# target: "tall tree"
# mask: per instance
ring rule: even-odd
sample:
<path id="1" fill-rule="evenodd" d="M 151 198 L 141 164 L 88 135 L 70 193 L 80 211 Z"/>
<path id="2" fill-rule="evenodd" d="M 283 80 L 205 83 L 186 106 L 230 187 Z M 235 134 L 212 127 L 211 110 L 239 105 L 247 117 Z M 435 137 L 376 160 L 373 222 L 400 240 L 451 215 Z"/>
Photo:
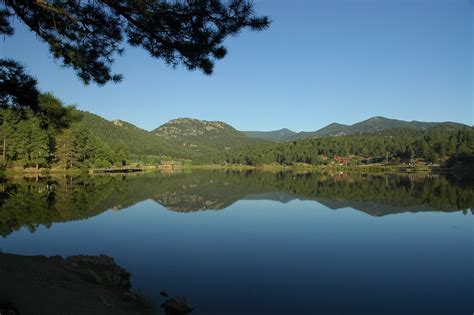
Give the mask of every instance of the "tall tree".
<path id="1" fill-rule="evenodd" d="M 64 169 L 68 169 L 74 166 L 78 159 L 78 155 L 74 144 L 75 142 L 74 135 L 72 129 L 66 129 L 57 136 L 56 141 L 56 158 L 59 165 Z"/>
<path id="2" fill-rule="evenodd" d="M 42 129 L 40 122 L 36 122 L 31 124 L 31 118 L 29 121 L 31 125 L 30 131 L 30 146 L 29 159 L 28 164 L 34 165 L 37 169 L 41 166 L 48 166 L 52 156 L 53 152 L 53 147 L 52 140 L 54 140 L 50 137 L 49 130 Z"/>
<path id="3" fill-rule="evenodd" d="M 118 145 L 116 151 L 116 160 L 121 166 L 125 166 L 127 164 L 128 156 L 128 149 L 125 142 L 121 141 Z"/>

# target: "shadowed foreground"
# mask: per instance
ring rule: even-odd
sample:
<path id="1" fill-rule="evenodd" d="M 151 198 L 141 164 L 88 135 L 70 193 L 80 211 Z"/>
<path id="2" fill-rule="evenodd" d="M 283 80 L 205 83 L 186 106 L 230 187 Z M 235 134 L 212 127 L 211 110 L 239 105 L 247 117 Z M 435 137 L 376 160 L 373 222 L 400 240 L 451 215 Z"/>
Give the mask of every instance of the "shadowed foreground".
<path id="1" fill-rule="evenodd" d="M 50 257 L 40 256 L 25 256 L 9 254 L 0 254 L 0 308 L 15 309 L 14 314 L 141 314 L 145 312 L 140 304 L 140 298 L 136 295 L 129 292 L 131 286 L 129 273 L 115 263 L 113 259 L 107 256 L 73 256 L 63 259 L 59 256 Z"/>

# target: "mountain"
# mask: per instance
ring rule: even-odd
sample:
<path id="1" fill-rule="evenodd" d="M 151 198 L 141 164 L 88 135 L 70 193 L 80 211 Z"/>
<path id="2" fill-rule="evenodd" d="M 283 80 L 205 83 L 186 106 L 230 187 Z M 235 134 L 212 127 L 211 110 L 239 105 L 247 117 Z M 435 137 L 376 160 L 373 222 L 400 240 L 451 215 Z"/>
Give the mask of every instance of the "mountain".
<path id="1" fill-rule="evenodd" d="M 205 138 L 230 140 L 231 139 L 239 139 L 246 138 L 244 135 L 231 126 L 223 122 L 217 121 L 210 121 L 187 118 L 179 118 L 171 120 L 152 131 L 155 134 L 160 137 L 169 139 L 184 140 L 193 139 L 193 140 Z"/>
<path id="2" fill-rule="evenodd" d="M 314 137 L 345 135 L 379 132 L 391 129 L 401 129 L 424 130 L 436 127 L 443 127 L 453 129 L 457 129 L 467 127 L 463 124 L 450 122 L 430 122 L 406 121 L 386 118 L 380 116 L 376 116 L 369 119 L 354 124 L 349 126 L 347 125 L 338 124 L 334 123 L 327 126 L 314 132 L 307 133 L 307 136 Z"/>
<path id="3" fill-rule="evenodd" d="M 217 121 L 210 121 L 187 118 L 180 118 L 171 120 L 151 132 L 158 138 L 165 139 L 179 148 L 187 151 L 191 154 L 205 158 L 211 154 L 220 156 L 223 152 L 239 148 L 246 145 L 259 143 L 261 140 L 249 138 L 243 133 L 237 130 L 231 126 L 223 122 Z"/>
<path id="4" fill-rule="evenodd" d="M 432 122 L 406 121 L 386 118 L 380 116 L 376 116 L 369 119 L 351 125 L 347 125 L 336 123 L 332 123 L 316 131 L 304 132 L 296 133 L 287 129 L 283 129 L 275 131 L 264 132 L 246 131 L 242 132 L 251 138 L 271 140 L 272 141 L 291 141 L 314 137 L 336 136 L 379 132 L 392 129 L 408 129 L 418 131 L 420 131 L 436 127 L 440 127 L 450 129 L 458 129 L 466 127 L 466 125 L 452 122 Z"/>
<path id="5" fill-rule="evenodd" d="M 376 116 L 361 122 L 352 125 L 348 130 L 349 134 L 363 133 L 370 132 L 376 132 L 385 130 L 390 129 L 400 129 L 402 128 L 407 129 L 424 130 L 435 127 L 445 127 L 460 128 L 465 127 L 465 125 L 456 123 L 448 122 L 427 122 L 411 121 L 407 121 L 392 119 L 384 118 L 386 117 Z"/>
<path id="6" fill-rule="evenodd" d="M 291 140 L 301 139 L 313 137 L 319 136 L 318 137 L 328 136 L 341 135 L 345 135 L 349 133 L 350 126 L 342 124 L 336 123 L 332 123 L 327 126 L 322 128 L 317 131 L 311 132 L 301 132 L 294 136 Z"/>
<path id="7" fill-rule="evenodd" d="M 241 131 L 242 133 L 251 138 L 258 139 L 273 141 L 278 142 L 282 141 L 286 141 L 292 139 L 297 133 L 293 131 L 286 128 L 281 129 L 273 131 Z"/>

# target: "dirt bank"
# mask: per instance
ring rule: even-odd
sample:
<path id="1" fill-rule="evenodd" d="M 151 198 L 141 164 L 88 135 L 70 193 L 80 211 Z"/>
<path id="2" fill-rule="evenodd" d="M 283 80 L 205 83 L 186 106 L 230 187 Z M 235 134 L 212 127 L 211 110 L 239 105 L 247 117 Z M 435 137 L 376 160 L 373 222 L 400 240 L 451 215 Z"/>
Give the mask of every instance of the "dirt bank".
<path id="1" fill-rule="evenodd" d="M 142 298 L 129 292 L 131 286 L 130 275 L 127 271 L 116 264 L 113 259 L 107 256 L 72 256 L 64 259 L 59 256 L 50 257 L 40 256 L 25 256 L 0 253 L 0 309 L 16 309 L 14 313 L 2 312 L 6 314 L 137 314 L 148 313 L 148 309 L 144 309 Z"/>

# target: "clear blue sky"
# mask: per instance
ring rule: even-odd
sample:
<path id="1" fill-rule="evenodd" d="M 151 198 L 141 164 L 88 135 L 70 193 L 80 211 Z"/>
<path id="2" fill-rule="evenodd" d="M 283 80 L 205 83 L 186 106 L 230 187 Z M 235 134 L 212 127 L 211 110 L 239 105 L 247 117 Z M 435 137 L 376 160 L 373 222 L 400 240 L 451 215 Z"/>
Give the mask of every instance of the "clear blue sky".
<path id="1" fill-rule="evenodd" d="M 38 80 L 42 91 L 52 91 L 67 103 L 110 119 L 122 119 L 149 130 L 173 118 L 184 117 L 224 121 L 241 130 L 272 130 L 286 127 L 297 131 L 318 129 L 331 122 L 350 124 L 377 115 L 406 120 L 437 121 L 455 121 L 473 125 L 473 28 L 474 5 L 472 0 L 341 0 L 301 1 L 255 0 L 257 12 L 270 16 L 273 22 L 269 30 L 262 32 L 243 32 L 237 37 L 227 39 L 229 55 L 217 64 L 213 76 L 209 77 L 199 72 L 189 72 L 181 68 L 174 70 L 166 66 L 159 60 L 150 58 L 145 51 L 127 47 L 125 54 L 117 60 L 113 70 L 125 74 L 124 82 L 98 87 L 94 85 L 84 86 L 70 69 L 63 68 L 52 59 L 45 45 L 37 41 L 34 35 L 17 22 L 16 35 L 1 42 L 1 55 L 21 60 Z"/>

